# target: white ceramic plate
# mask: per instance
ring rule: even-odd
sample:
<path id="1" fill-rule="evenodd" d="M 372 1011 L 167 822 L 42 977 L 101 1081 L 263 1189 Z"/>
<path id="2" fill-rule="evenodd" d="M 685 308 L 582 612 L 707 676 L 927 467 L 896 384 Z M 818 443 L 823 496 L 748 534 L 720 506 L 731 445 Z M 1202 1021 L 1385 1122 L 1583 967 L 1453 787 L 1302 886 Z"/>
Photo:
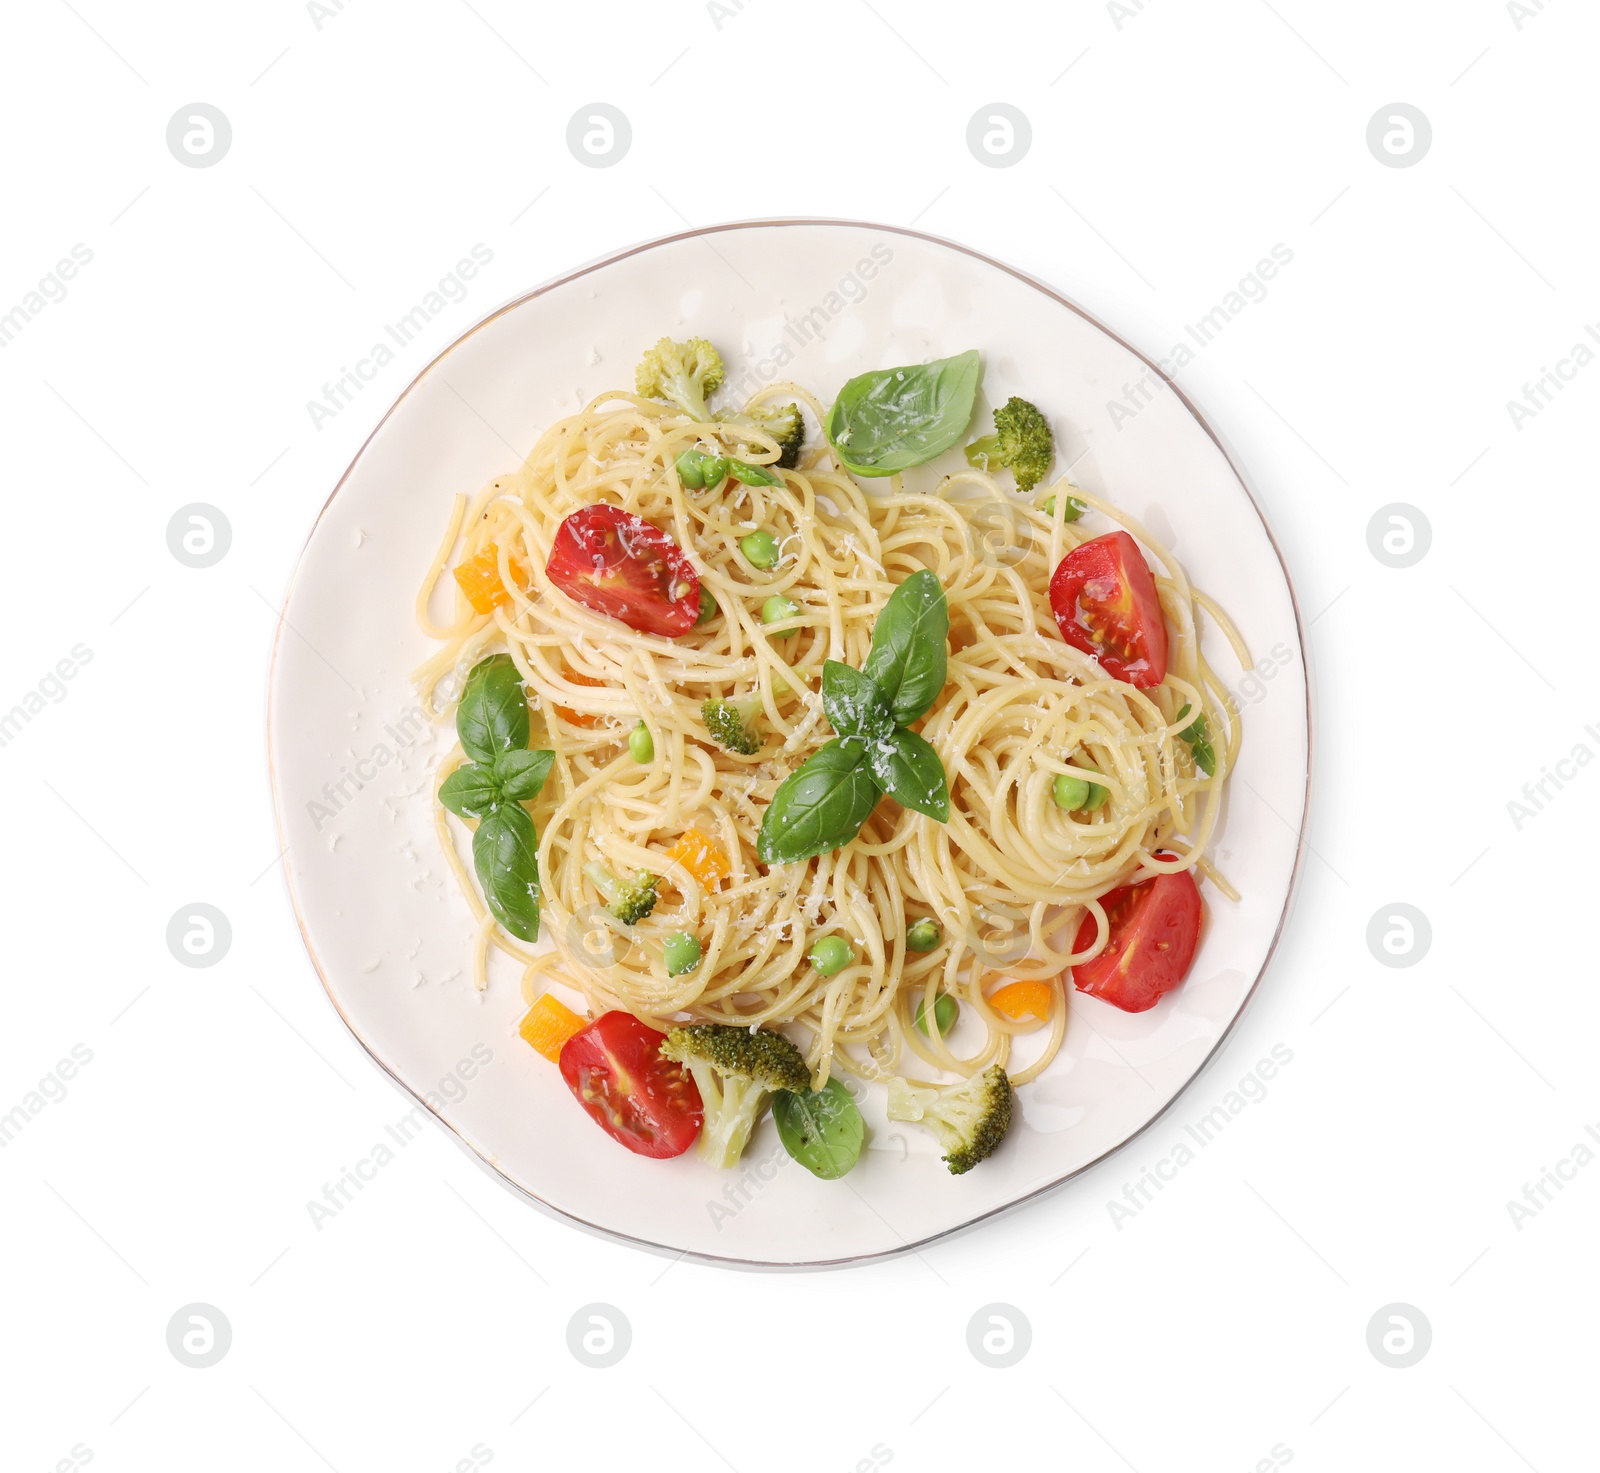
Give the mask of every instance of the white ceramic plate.
<path id="1" fill-rule="evenodd" d="M 501 308 L 444 351 L 398 399 L 334 491 L 311 534 L 290 586 L 270 677 L 269 750 L 288 888 L 310 954 L 332 1003 L 374 1060 L 511 1187 L 576 1223 L 643 1245 L 748 1266 L 820 1265 L 894 1254 L 982 1220 L 1061 1184 L 1141 1133 L 1215 1056 L 1258 984 L 1284 924 L 1301 856 L 1311 751 L 1304 652 L 1291 584 L 1260 513 L 1213 434 L 1180 394 L 1165 388 L 1119 427 L 1106 406 L 1135 381 L 1160 374 L 1104 328 L 1043 285 L 959 246 L 904 230 L 841 221 L 742 223 L 659 240 L 585 267 Z M 415 589 L 441 534 L 452 496 L 514 465 L 548 424 L 600 391 L 629 385 L 639 352 L 660 334 L 696 334 L 720 344 L 734 385 L 744 370 L 802 381 L 825 400 L 860 371 L 981 348 L 989 404 L 1018 392 L 1043 405 L 1061 430 L 1059 466 L 1075 462 L 1074 480 L 1144 520 L 1235 618 L 1263 670 L 1246 678 L 1217 638 L 1207 650 L 1246 708 L 1245 743 L 1214 852 L 1244 897 L 1236 906 L 1210 892 L 1204 941 L 1188 982 L 1149 1013 L 1131 1016 L 1074 994 L 1064 1049 L 1044 1078 L 1019 1092 L 1020 1116 L 1001 1152 L 965 1177 L 948 1176 L 927 1133 L 887 1123 L 878 1091 L 865 1102 L 871 1146 L 844 1181 L 823 1183 L 789 1161 L 766 1120 L 737 1173 L 715 1173 L 691 1155 L 666 1163 L 637 1158 L 611 1143 L 573 1103 L 557 1071 L 515 1035 L 524 1002 L 509 971 L 480 998 L 469 980 L 470 917 L 437 853 L 430 815 L 431 772 L 453 738 L 425 727 L 406 674 L 430 651 L 411 618 Z"/>

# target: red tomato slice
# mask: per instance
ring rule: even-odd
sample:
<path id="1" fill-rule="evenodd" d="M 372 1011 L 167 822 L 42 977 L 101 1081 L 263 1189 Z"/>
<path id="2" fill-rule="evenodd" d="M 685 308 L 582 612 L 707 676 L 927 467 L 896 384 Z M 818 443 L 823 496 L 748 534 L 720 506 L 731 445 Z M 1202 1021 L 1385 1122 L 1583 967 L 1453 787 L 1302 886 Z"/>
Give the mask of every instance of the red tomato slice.
<path id="1" fill-rule="evenodd" d="M 670 535 L 639 517 L 611 505 L 597 504 L 582 508 L 565 519 L 556 533 L 546 571 L 554 585 L 590 610 L 610 616 L 640 632 L 678 637 L 694 627 L 699 613 L 700 582 L 696 570 Z"/>
<path id="2" fill-rule="evenodd" d="M 692 1076 L 679 1064 L 658 1054 L 665 1037 L 625 1011 L 615 1010 L 601 1015 L 567 1040 L 560 1051 L 559 1068 L 575 1097 L 601 1128 L 629 1150 L 651 1158 L 669 1158 L 682 1154 L 695 1140 L 703 1119 L 703 1106 Z"/>
<path id="3" fill-rule="evenodd" d="M 1111 891 L 1102 899 L 1110 929 L 1107 945 L 1098 956 L 1071 969 L 1078 992 L 1100 998 L 1127 1012 L 1144 1012 L 1183 981 L 1195 956 L 1201 923 L 1202 901 L 1191 871 L 1164 874 Z M 1098 932 L 1094 916 L 1087 914 L 1075 939 L 1074 951 L 1083 951 L 1092 945 Z"/>
<path id="4" fill-rule="evenodd" d="M 1133 537 L 1119 530 L 1084 543 L 1067 555 L 1053 574 L 1049 591 L 1050 601 L 1065 642 L 1097 659 L 1108 674 L 1142 689 L 1157 686 L 1166 678 L 1168 658 L 1167 628 L 1153 576 Z"/>

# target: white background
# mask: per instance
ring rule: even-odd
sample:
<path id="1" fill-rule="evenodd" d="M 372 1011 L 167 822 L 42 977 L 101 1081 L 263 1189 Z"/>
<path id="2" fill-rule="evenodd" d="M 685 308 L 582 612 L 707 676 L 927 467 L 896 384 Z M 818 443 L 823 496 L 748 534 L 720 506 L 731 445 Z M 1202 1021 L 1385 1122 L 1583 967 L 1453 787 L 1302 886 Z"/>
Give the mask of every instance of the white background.
<path id="1" fill-rule="evenodd" d="M 1599 775 L 1584 767 L 1518 828 L 1506 806 L 1600 724 L 1584 675 L 1591 663 L 1594 365 L 1519 429 L 1506 408 L 1600 316 L 1594 246 L 1592 69 L 1600 18 L 1576 1 L 1386 3 L 1241 0 L 1050 4 L 748 3 L 535 7 L 494 0 L 305 5 L 45 1 L 7 14 L 0 315 L 81 243 L 94 258 L 1 349 L 10 548 L 0 713 L 70 659 L 78 669 L 0 749 L 10 845 L 0 1107 L 27 1115 L 1 1148 L 0 1463 L 10 1468 L 449 1470 L 461 1464 L 830 1470 L 1056 1463 L 1082 1470 L 1399 1469 L 1573 1468 L 1590 1447 L 1598 1161 L 1518 1224 L 1506 1207 L 1600 1124 L 1590 1056 L 1599 1011 L 1585 935 Z M 506 297 L 625 243 L 727 218 L 810 213 L 917 224 L 1040 274 L 1150 353 L 1163 354 L 1278 242 L 1295 260 L 1181 377 L 1239 457 L 1282 543 L 1311 625 L 1319 754 L 1309 866 L 1280 960 L 1222 1058 L 1147 1138 L 1047 1201 L 913 1258 L 821 1276 L 736 1275 L 650 1256 L 586 1236 L 522 1206 L 433 1129 L 319 1232 L 305 1205 L 408 1110 L 327 1007 L 286 907 L 265 786 L 262 705 L 277 602 L 314 513 L 384 408 L 433 353 Z M 351 406 L 317 429 L 305 405 L 478 242 L 495 260 Z M 1267 1093 L 1128 1222 L 1107 1208 L 1276 1045 L 1293 1052 Z M 215 568 L 184 568 L 165 544 L 172 512 L 198 500 L 226 511 L 234 545 Z M 169 916 L 199 900 L 228 915 L 232 949 L 213 969 L 180 967 L 164 941 Z M 614 168 L 584 168 L 565 146 L 568 118 L 596 100 L 626 112 L 634 142 Z M 1384 168 L 1366 146 L 1368 119 L 1399 100 L 1432 120 L 1432 151 L 1412 168 Z M 168 118 L 195 101 L 226 113 L 234 142 L 212 168 L 182 168 L 165 145 Z M 1033 146 L 1012 168 L 984 168 L 965 146 L 969 118 L 999 100 L 1029 117 Z M 1368 919 L 1398 901 L 1429 917 L 1432 949 L 1412 968 L 1382 967 L 1367 947 Z M 1433 528 L 1428 556 L 1397 571 L 1368 551 L 1368 520 L 1394 501 L 1420 508 Z M 173 1312 L 199 1301 L 223 1311 L 234 1339 L 218 1365 L 192 1370 L 166 1347 Z M 1434 1339 L 1418 1365 L 1394 1370 L 1368 1350 L 1368 1321 L 1395 1301 L 1423 1311 Z M 632 1324 L 629 1355 L 598 1371 L 568 1353 L 569 1317 L 600 1301 Z M 1032 1325 L 1029 1354 L 997 1371 L 967 1349 L 973 1312 L 998 1301 Z M 93 1058 L 46 1104 L 38 1082 L 77 1046 Z"/>

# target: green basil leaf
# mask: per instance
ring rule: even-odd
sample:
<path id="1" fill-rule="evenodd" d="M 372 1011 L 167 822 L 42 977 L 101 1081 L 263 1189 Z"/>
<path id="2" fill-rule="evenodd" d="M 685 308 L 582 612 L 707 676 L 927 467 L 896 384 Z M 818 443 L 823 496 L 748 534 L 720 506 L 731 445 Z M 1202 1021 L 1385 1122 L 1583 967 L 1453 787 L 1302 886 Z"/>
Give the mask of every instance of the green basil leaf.
<path id="1" fill-rule="evenodd" d="M 981 372 L 980 353 L 975 350 L 925 364 L 873 371 L 847 381 L 829 412 L 825 427 L 829 439 L 846 468 L 865 477 L 888 476 L 929 461 L 955 444 L 964 434 L 971 419 Z"/>
<path id="2" fill-rule="evenodd" d="M 925 739 L 903 727 L 899 727 L 886 737 L 868 744 L 868 756 L 873 776 L 886 794 L 906 807 L 943 823 L 949 819 L 949 797 L 947 777 L 937 752 Z"/>
<path id="3" fill-rule="evenodd" d="M 758 856 L 764 864 L 800 862 L 835 849 L 854 838 L 882 795 L 867 762 L 866 748 L 860 741 L 840 739 L 829 742 L 778 787 L 764 815 L 757 843 Z"/>
<path id="4" fill-rule="evenodd" d="M 816 1176 L 826 1180 L 841 1178 L 856 1164 L 864 1144 L 865 1128 L 862 1116 L 843 1081 L 834 1076 L 823 1089 L 802 1092 L 776 1091 L 771 1108 L 780 1139 L 789 1155 Z"/>
<path id="5" fill-rule="evenodd" d="M 527 749 L 530 732 L 530 718 L 522 679 L 510 655 L 502 653 L 479 662 L 470 672 L 457 712 L 457 730 L 463 749 L 475 762 L 488 763 L 500 752 Z"/>
<path id="6" fill-rule="evenodd" d="M 878 619 L 864 673 L 873 679 L 888 702 L 896 723 L 907 726 L 928 713 L 942 691 L 947 677 L 949 615 L 945 594 L 934 572 L 924 569 L 912 574 L 895 589 Z"/>
<path id="7" fill-rule="evenodd" d="M 1206 716 L 1202 713 L 1186 728 L 1179 732 L 1179 736 L 1190 746 L 1197 768 L 1209 777 L 1215 774 L 1215 752 L 1209 738 Z M 1190 705 L 1186 702 L 1176 719 L 1180 720 L 1189 714 Z"/>
<path id="8" fill-rule="evenodd" d="M 491 912 L 510 934 L 529 943 L 538 939 L 540 888 L 535 825 L 526 810 L 516 803 L 508 803 L 494 809 L 481 821 L 474 835 L 473 852 L 476 870 Z"/>
<path id="9" fill-rule="evenodd" d="M 457 767 L 445 780 L 438 790 L 439 801 L 449 811 L 463 818 L 480 819 L 495 808 L 502 800 L 500 786 L 489 766 L 470 762 Z"/>
<path id="10" fill-rule="evenodd" d="M 492 768 L 493 777 L 506 801 L 524 801 L 534 798 L 542 788 L 554 761 L 555 753 L 547 748 L 535 751 L 525 749 L 500 753 L 494 760 Z"/>
<path id="11" fill-rule="evenodd" d="M 869 741 L 887 735 L 895 724 L 889 705 L 877 683 L 867 675 L 839 662 L 827 660 L 823 667 L 822 698 L 825 712 L 837 735 Z"/>
<path id="12" fill-rule="evenodd" d="M 783 485 L 782 478 L 767 467 L 753 464 L 739 459 L 730 458 L 726 461 L 727 473 L 742 484 L 772 486 Z"/>

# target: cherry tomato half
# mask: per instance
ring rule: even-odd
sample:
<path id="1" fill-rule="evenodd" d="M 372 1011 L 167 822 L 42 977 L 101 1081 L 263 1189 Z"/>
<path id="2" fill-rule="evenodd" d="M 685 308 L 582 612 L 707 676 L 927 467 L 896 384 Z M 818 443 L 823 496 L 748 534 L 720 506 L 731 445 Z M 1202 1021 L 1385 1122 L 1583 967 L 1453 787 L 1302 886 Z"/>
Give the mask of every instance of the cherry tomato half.
<path id="1" fill-rule="evenodd" d="M 1062 560 L 1051 580 L 1048 596 L 1065 642 L 1095 658 L 1109 675 L 1143 689 L 1158 686 L 1165 678 L 1168 660 L 1168 634 L 1153 576 L 1136 542 L 1127 532 L 1117 531 L 1081 544 Z"/>
<path id="2" fill-rule="evenodd" d="M 581 1105 L 610 1136 L 638 1155 L 665 1159 L 682 1154 L 698 1136 L 703 1117 L 702 1101 L 692 1076 L 679 1064 L 658 1054 L 665 1037 L 623 1010 L 605 1012 L 565 1042 L 558 1057 L 561 1073 Z"/>
<path id="3" fill-rule="evenodd" d="M 1109 892 L 1102 899 L 1110 929 L 1107 945 L 1098 956 L 1071 969 L 1078 992 L 1098 997 L 1127 1012 L 1144 1012 L 1183 981 L 1195 956 L 1201 924 L 1202 901 L 1191 871 L 1183 871 L 1156 876 Z M 1098 930 L 1093 914 L 1086 914 L 1074 942 L 1074 951 L 1085 951 L 1094 941 Z"/>
<path id="4" fill-rule="evenodd" d="M 699 611 L 700 582 L 696 571 L 672 536 L 636 515 L 610 505 L 596 504 L 582 508 L 565 519 L 556 533 L 546 571 L 552 582 L 569 596 L 591 610 L 609 616 L 641 632 L 669 636 L 681 635 L 694 627 Z"/>

